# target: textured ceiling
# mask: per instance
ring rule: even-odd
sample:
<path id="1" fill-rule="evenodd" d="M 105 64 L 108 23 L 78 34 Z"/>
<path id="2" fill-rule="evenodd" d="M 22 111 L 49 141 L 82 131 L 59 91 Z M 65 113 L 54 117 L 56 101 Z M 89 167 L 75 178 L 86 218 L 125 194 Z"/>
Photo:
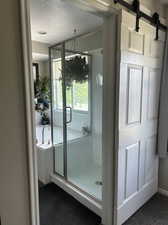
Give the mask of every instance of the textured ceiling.
<path id="1" fill-rule="evenodd" d="M 31 24 L 32 40 L 34 40 L 51 44 L 56 43 L 69 38 L 73 37 L 75 28 L 77 30 L 76 34 L 79 34 L 91 31 L 102 24 L 103 20 L 95 15 L 85 12 L 73 5 L 69 2 L 65 0 L 31 0 Z M 45 35 L 41 35 L 37 33 L 40 31 L 44 31 L 48 33 Z"/>

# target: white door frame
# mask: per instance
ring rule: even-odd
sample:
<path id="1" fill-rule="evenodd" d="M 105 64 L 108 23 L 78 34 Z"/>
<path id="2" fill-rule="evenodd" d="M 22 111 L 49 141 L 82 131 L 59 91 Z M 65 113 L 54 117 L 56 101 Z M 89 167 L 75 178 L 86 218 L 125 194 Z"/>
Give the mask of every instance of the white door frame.
<path id="1" fill-rule="evenodd" d="M 32 64 L 32 50 L 31 39 L 30 16 L 30 1 L 28 0 L 20 0 L 20 15 L 21 21 L 22 43 L 22 52 L 23 56 L 24 74 L 25 97 L 26 119 L 27 130 L 26 134 L 27 138 L 28 160 L 29 187 L 29 195 L 30 215 L 30 219 L 31 225 L 40 225 L 39 216 L 39 207 L 38 184 L 37 161 L 36 147 L 35 149 L 36 144 L 34 139 L 35 135 L 35 121 L 34 102 L 33 87 Z"/>
<path id="2" fill-rule="evenodd" d="M 104 51 L 104 60 L 103 64 L 104 68 L 104 77 L 109 77 L 106 79 L 104 79 L 103 100 L 103 155 L 102 153 L 103 161 L 103 183 L 105 184 L 103 187 L 103 197 L 102 206 L 103 204 L 102 221 L 103 225 L 117 225 L 117 187 L 118 159 L 118 140 L 119 102 L 119 80 L 120 58 L 120 11 L 117 15 L 113 13 L 110 17 L 106 18 L 104 26 L 104 45 L 103 43 Z"/>
<path id="3" fill-rule="evenodd" d="M 116 200 L 117 193 L 116 182 L 116 172 L 118 168 L 116 158 L 118 146 L 117 147 L 118 131 L 118 92 L 118 82 L 116 77 L 118 77 L 119 59 L 119 45 L 120 41 L 117 29 L 117 21 L 119 20 L 120 10 L 112 9 L 107 13 L 108 10 L 107 5 L 100 4 L 100 1 L 96 1 L 88 0 L 86 4 L 80 0 L 70 0 L 79 5 L 85 10 L 93 11 L 99 13 L 111 14 L 111 16 L 106 19 L 106 24 L 104 27 L 104 33 L 109 34 L 104 37 L 104 53 L 106 60 L 104 60 L 104 73 L 108 78 L 104 83 L 103 99 L 104 103 L 103 110 L 103 161 L 103 197 L 102 204 L 103 208 L 102 213 L 102 221 L 103 225 L 116 225 L 116 206 L 117 208 Z M 32 57 L 30 15 L 30 0 L 20 0 L 20 8 L 22 35 L 22 46 L 23 52 L 24 74 L 25 96 L 26 111 L 27 131 L 28 159 L 29 168 L 30 200 L 30 213 L 31 225 L 40 225 L 39 218 L 39 207 L 38 186 L 37 159 L 34 135 L 35 137 L 35 120 L 33 88 L 32 69 Z M 116 32 L 110 30 L 112 24 Z"/>

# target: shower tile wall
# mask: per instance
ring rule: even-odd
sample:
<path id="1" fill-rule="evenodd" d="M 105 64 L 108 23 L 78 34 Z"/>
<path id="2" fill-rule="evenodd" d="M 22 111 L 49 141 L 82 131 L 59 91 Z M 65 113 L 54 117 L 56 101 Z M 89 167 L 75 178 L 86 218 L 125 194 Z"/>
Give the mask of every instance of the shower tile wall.
<path id="1" fill-rule="evenodd" d="M 103 69 L 103 55 L 101 54 L 101 50 L 97 50 L 97 51 L 92 52 L 92 133 L 93 137 L 92 138 L 93 142 L 92 145 L 93 151 L 93 155 L 94 163 L 99 166 L 101 167 L 102 165 L 102 87 Z"/>

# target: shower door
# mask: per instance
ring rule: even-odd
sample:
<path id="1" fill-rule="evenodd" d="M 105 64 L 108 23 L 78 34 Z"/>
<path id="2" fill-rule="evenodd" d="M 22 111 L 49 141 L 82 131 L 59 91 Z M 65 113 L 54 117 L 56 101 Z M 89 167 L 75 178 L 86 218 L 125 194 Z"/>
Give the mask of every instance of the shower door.
<path id="1" fill-rule="evenodd" d="M 99 149 L 101 154 L 101 119 L 102 113 L 97 104 L 93 105 L 95 109 L 91 110 L 92 100 L 91 96 L 94 97 L 92 93 L 91 70 L 91 55 L 70 49 L 65 49 L 65 43 L 62 44 L 50 49 L 51 74 L 52 92 L 52 136 L 54 148 L 54 173 L 55 173 L 64 177 L 64 179 L 84 192 L 97 199 L 101 200 L 102 191 L 101 164 L 101 159 L 98 159 L 97 149 Z M 88 74 L 85 74 L 85 78 L 79 80 L 75 78 L 71 79 L 69 73 L 69 65 L 73 64 L 75 60 L 75 66 L 79 63 L 84 63 L 88 70 Z M 97 93 L 97 102 L 102 102 L 102 94 L 100 84 L 99 89 L 95 86 L 94 93 Z M 95 114 L 100 118 L 96 118 L 96 125 L 100 131 L 99 134 L 94 133 L 95 127 L 92 123 L 92 114 Z M 98 69 L 102 64 L 102 56 L 97 64 Z M 100 115 L 97 114 L 98 109 Z M 97 71 L 97 73 L 101 71 Z M 79 72 L 78 76 L 80 76 Z"/>
<path id="2" fill-rule="evenodd" d="M 66 69 L 65 76 L 66 100 L 66 112 L 67 120 L 66 124 L 67 136 L 67 147 L 66 145 L 67 153 L 67 180 L 82 190 L 92 195 L 90 191 L 88 182 L 93 183 L 89 181 L 92 169 L 87 167 L 91 164 L 92 152 L 92 147 L 91 138 L 92 140 L 91 131 L 91 112 L 90 108 L 91 98 L 90 91 L 91 81 L 90 64 L 90 60 L 91 56 L 89 54 L 73 50 L 68 48 L 66 43 L 65 58 L 65 65 Z M 84 78 L 74 79 L 69 83 L 69 77 L 67 69 L 71 63 L 75 65 L 78 70 L 78 66 L 83 62 L 86 67 L 86 71 L 89 72 L 85 74 Z M 78 74 L 78 71 L 76 71 L 79 78 L 82 72 Z"/>
<path id="3" fill-rule="evenodd" d="M 54 149 L 54 172 L 64 177 L 66 177 L 66 153 L 66 126 L 65 103 L 64 98 L 65 100 L 64 76 L 63 72 L 64 62 L 64 48 L 63 44 L 62 44 L 50 49 L 50 67 L 51 73 L 52 95 L 51 114 L 52 120 L 51 124 L 52 128 L 52 138 Z"/>

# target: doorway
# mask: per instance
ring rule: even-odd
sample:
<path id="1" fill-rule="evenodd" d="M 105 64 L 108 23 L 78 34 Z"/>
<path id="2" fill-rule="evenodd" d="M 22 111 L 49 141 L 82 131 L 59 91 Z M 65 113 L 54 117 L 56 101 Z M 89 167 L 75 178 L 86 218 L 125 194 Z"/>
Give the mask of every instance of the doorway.
<path id="1" fill-rule="evenodd" d="M 42 88 L 47 90 L 47 94 L 37 92 L 36 97 L 36 115 L 40 112 L 41 120 L 36 125 L 36 134 L 38 154 L 38 167 L 39 181 L 45 184 L 53 182 L 75 197 L 78 196 L 78 200 L 88 207 L 100 216 L 101 214 L 102 188 L 103 184 L 102 179 L 102 120 L 103 86 L 103 70 L 102 33 L 103 35 L 102 26 L 86 34 L 75 36 L 69 40 L 49 46 L 48 50 L 49 56 L 48 62 L 50 79 L 50 86 L 45 87 L 42 84 Z M 43 83 L 46 78 L 39 75 L 39 79 L 35 83 Z M 50 92 L 50 99 L 44 97 Z M 43 118 L 48 117 L 48 120 L 43 122 Z M 73 189 L 73 195 L 71 192 Z"/>
<path id="2" fill-rule="evenodd" d="M 73 45 L 79 45 L 74 43 L 74 38 L 78 40 L 79 35 L 90 38 L 90 34 L 95 34 L 93 27 L 86 33 L 78 35 L 71 34 L 72 38 L 67 43 L 64 39 L 57 41 L 62 44 L 47 43 L 46 40 L 45 32 L 37 32 L 41 35 L 39 41 L 40 45 L 44 39 L 46 47 L 48 44 L 51 60 L 49 60 L 50 68 L 52 94 L 51 109 L 52 111 L 50 120 L 52 125 L 46 129 L 45 128 L 40 131 L 43 137 L 41 141 L 45 140 L 44 136 L 46 131 L 51 131 L 52 140 L 47 140 L 50 150 L 45 152 L 43 146 L 37 146 L 37 155 L 39 158 L 39 153 L 49 153 L 49 167 L 47 167 L 50 181 L 55 183 L 82 203 L 102 217 L 103 223 L 108 225 L 112 224 L 113 217 L 111 213 L 107 208 L 113 209 L 113 196 L 108 192 L 113 192 L 112 179 L 116 179 L 110 175 L 113 170 L 114 165 L 106 165 L 109 158 L 113 159 L 113 153 L 111 150 L 115 140 L 110 137 L 115 137 L 114 126 L 114 115 L 115 95 L 115 90 L 108 86 L 109 82 L 115 87 L 115 75 L 110 73 L 115 69 L 115 51 L 114 44 L 116 40 L 109 27 L 114 27 L 113 31 L 115 34 L 116 22 L 115 18 L 104 17 L 102 33 L 103 39 L 102 46 L 97 48 L 92 48 L 96 42 L 92 39 L 90 43 L 90 51 L 81 49 Z M 54 72 L 53 67 L 59 67 L 57 62 L 61 60 L 61 69 L 65 68 L 66 64 L 75 58 L 85 62 L 89 69 L 88 77 L 86 77 L 85 81 L 78 84 L 75 80 L 69 85 L 67 81 L 63 70 L 62 77 L 57 77 L 58 73 Z M 83 155 L 72 159 L 73 153 L 69 154 L 71 148 L 70 144 L 76 144 L 77 141 L 78 146 L 80 142 L 85 142 L 75 149 L 79 149 L 87 145 L 90 146 L 81 151 L 89 158 L 85 162 Z M 80 126 L 80 131 L 72 133 L 72 121 L 79 112 L 86 119 L 80 120 L 75 119 L 73 122 L 81 122 Z M 103 135 L 101 133 L 97 135 L 93 131 L 97 128 L 93 126 L 93 119 L 98 110 L 103 119 L 98 118 L 98 129 L 102 131 L 104 129 Z M 59 112 L 60 118 L 58 122 L 63 125 L 59 125 L 59 129 L 55 129 L 54 119 L 55 113 L 53 110 L 54 106 Z M 90 150 L 92 150 L 92 156 L 96 156 L 94 160 L 101 164 L 101 153 L 103 159 L 102 170 L 96 168 L 94 164 L 92 165 Z M 94 77 L 95 84 L 93 86 L 93 76 L 92 71 L 94 62 L 100 67 L 96 70 L 97 77 Z M 37 198 L 32 197 L 34 211 L 38 209 Z M 89 134 L 94 134 L 93 141 L 95 138 L 98 145 L 89 143 L 93 140 L 89 140 Z M 104 105 L 97 108 L 98 104 L 92 106 L 95 97 L 100 103 Z M 59 92 L 53 92 L 54 85 L 61 89 L 60 93 Z M 51 50 L 58 52 L 59 57 L 53 57 Z M 92 87 L 97 88 L 97 94 L 94 98 Z M 84 96 L 79 96 L 78 91 L 83 89 Z M 31 185 L 36 187 L 36 181 L 31 180 Z M 61 93 L 62 97 L 57 102 L 57 96 Z M 103 73 L 111 75 L 103 79 Z M 45 161 L 41 160 L 41 165 L 48 165 Z M 71 167 L 75 168 L 77 161 L 79 166 L 74 171 Z M 62 137 L 55 135 L 58 130 Z M 45 149 L 48 150 L 48 145 L 45 145 Z M 108 124 L 105 122 L 109 116 Z M 62 151 L 57 151 L 59 146 Z M 80 179 L 74 179 L 79 175 Z M 33 158 L 33 161 L 36 165 L 35 158 Z M 109 133 L 112 133 L 113 135 L 109 137 Z M 25 49 L 25 54 L 29 53 Z M 94 54 L 97 62 L 93 58 Z M 109 115 L 109 110 L 113 113 Z M 101 147 L 105 150 L 101 152 Z M 58 160 L 59 156 L 63 160 Z M 91 187 L 90 182 L 95 187 Z M 95 186 L 98 190 L 96 194 Z M 107 94 L 110 98 L 106 99 Z M 36 55 L 41 54 L 44 56 L 43 52 Z M 46 160 L 46 157 L 40 157 Z M 32 166 L 30 169 L 32 175 Z M 108 138 L 111 138 L 109 143 Z M 33 178 L 38 178 L 33 175 Z M 100 135 L 103 136 L 101 140 Z M 36 142 L 40 143 L 37 139 Z M 107 38 L 110 43 L 107 42 Z M 104 84 L 106 88 L 103 88 Z M 68 134 L 70 138 L 68 140 Z M 89 154 L 86 154 L 88 150 Z M 67 186 L 65 185 L 66 180 Z M 99 68 L 101 72 L 99 73 Z M 42 145 L 46 143 L 41 143 Z M 97 149 L 99 153 L 97 154 Z"/>
<path id="3" fill-rule="evenodd" d="M 114 204 L 117 207 L 116 212 L 118 219 L 118 224 L 122 224 L 129 217 L 150 198 L 153 194 L 157 192 L 158 166 L 158 158 L 155 151 L 156 139 L 157 108 L 156 103 L 159 99 L 157 94 L 159 90 L 156 86 L 159 84 L 158 79 L 160 72 L 161 66 L 159 58 L 162 56 L 158 50 L 164 41 L 163 37 L 157 43 L 154 39 L 153 34 L 153 27 L 142 20 L 144 30 L 140 33 L 134 32 L 135 18 L 136 17 L 123 10 L 122 15 L 124 23 L 120 27 L 122 32 L 121 37 L 121 59 L 119 60 L 121 64 L 120 79 L 121 85 L 115 83 L 115 77 L 113 74 L 116 63 L 115 57 L 116 49 L 111 43 L 114 40 L 113 45 L 117 43 L 114 39 L 114 30 L 112 35 L 112 21 L 106 19 L 104 40 L 103 47 L 103 74 L 105 74 L 103 82 L 103 98 L 104 102 L 103 109 L 103 152 L 103 173 L 102 177 L 103 187 L 102 210 L 102 216 L 103 224 L 108 225 L 113 224 L 113 216 L 112 212 L 113 206 L 114 186 L 116 185 L 114 171 L 116 169 L 115 162 L 118 160 L 120 163 L 118 170 L 118 202 Z M 67 136 L 68 128 L 67 122 L 72 121 L 72 107 L 67 109 L 68 96 L 66 88 L 66 78 L 64 73 L 64 77 L 59 80 L 65 83 L 62 89 L 62 129 L 63 139 L 61 143 L 62 147 L 60 154 L 62 158 L 62 164 L 58 169 L 62 170 L 63 181 L 68 181 L 68 140 Z M 60 54 L 59 58 L 61 58 L 65 68 L 66 54 L 66 46 L 61 46 Z M 154 129 L 146 129 L 149 133 L 142 132 L 141 127 L 143 128 L 149 123 L 149 128 L 154 127 Z M 57 180 L 57 184 L 68 191 L 61 179 Z M 116 108 L 119 110 L 120 120 L 115 112 L 116 102 L 120 105 Z M 111 152 L 116 149 L 119 150 L 118 158 L 114 160 L 115 153 Z M 120 150 L 114 143 L 119 135 L 119 141 Z M 120 93 L 116 92 L 116 87 L 122 86 L 123 84 L 124 88 L 120 88 Z M 117 133 L 114 127 L 114 123 L 119 129 Z M 71 189 L 72 196 L 75 191 Z M 51 133 L 54 133 L 54 126 Z M 139 85 L 137 89 L 135 84 Z M 54 176 L 51 176 L 55 182 Z M 148 61 L 145 60 L 148 56 Z M 137 131 L 136 135 L 132 136 Z M 77 198 L 79 199 L 80 192 Z M 144 135 L 145 133 L 145 137 L 140 137 Z"/>

